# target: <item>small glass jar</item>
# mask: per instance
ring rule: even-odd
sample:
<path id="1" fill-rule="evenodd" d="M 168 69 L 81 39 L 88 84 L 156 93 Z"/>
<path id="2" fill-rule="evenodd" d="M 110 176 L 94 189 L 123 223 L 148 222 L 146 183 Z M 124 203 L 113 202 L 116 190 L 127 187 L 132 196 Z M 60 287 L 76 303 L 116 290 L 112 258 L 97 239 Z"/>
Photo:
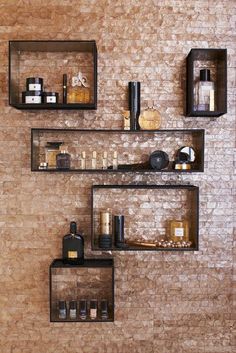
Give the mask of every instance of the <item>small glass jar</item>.
<path id="1" fill-rule="evenodd" d="M 79 318 L 82 320 L 86 320 L 87 318 L 87 303 L 86 299 L 81 299 L 79 302 Z"/>
<path id="2" fill-rule="evenodd" d="M 188 242 L 189 240 L 189 222 L 185 220 L 173 220 L 169 221 L 169 238 L 174 242 L 178 242 L 183 241 Z"/>

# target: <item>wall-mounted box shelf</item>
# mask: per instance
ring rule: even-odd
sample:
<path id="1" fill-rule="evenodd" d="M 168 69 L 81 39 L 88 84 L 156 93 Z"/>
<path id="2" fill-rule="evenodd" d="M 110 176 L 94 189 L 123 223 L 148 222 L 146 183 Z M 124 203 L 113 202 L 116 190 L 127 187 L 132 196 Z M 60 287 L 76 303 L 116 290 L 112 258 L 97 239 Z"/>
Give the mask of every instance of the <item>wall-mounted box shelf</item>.
<path id="1" fill-rule="evenodd" d="M 49 272 L 50 292 L 50 322 L 110 322 L 114 321 L 114 266 L 113 259 L 85 259 L 85 260 L 83 265 L 75 265 L 65 264 L 62 259 L 56 259 L 51 263 Z M 66 301 L 68 310 L 68 303 L 73 300 L 76 300 L 78 304 L 76 318 L 71 319 L 67 309 L 67 314 L 65 319 L 59 318 L 58 302 L 62 300 Z M 98 311 L 97 318 L 91 320 L 89 313 L 89 305 L 90 301 L 95 299 L 98 301 Z M 79 301 L 86 299 L 88 306 L 87 315 L 86 319 L 80 319 L 79 314 Z M 108 318 L 105 320 L 101 318 L 100 307 L 100 302 L 105 298 L 108 302 Z"/>
<path id="2" fill-rule="evenodd" d="M 102 250 L 99 245 L 99 239 L 101 231 L 100 222 L 100 212 L 108 211 L 113 215 L 124 215 L 124 235 L 127 248 L 120 248 L 115 246 L 114 241 L 114 223 L 110 228 L 110 234 L 112 234 L 112 247 L 103 250 L 126 251 L 129 250 L 182 251 L 193 251 L 198 250 L 199 210 L 199 191 L 198 187 L 190 185 L 95 185 L 92 187 L 91 226 L 91 244 L 93 250 Z M 168 226 L 170 220 L 184 220 L 188 222 L 189 226 L 189 246 L 182 246 L 181 241 L 175 244 L 171 243 L 164 247 L 160 244 L 161 240 L 169 239 Z"/>
<path id="3" fill-rule="evenodd" d="M 36 110 L 41 109 L 97 109 L 97 49 L 95 40 L 87 41 L 61 41 L 57 40 L 49 41 L 23 41 L 9 41 L 9 104 L 18 109 L 32 109 Z M 87 77 L 90 84 L 90 99 L 89 103 L 73 103 L 63 104 L 62 93 L 63 74 L 67 74 L 68 78 L 68 87 L 71 82 L 72 76 L 78 74 L 79 70 Z M 37 104 L 28 104 L 22 103 L 22 92 L 26 90 L 26 77 L 39 77 L 43 78 L 45 91 L 55 92 L 59 92 L 59 103 Z"/>
<path id="4" fill-rule="evenodd" d="M 39 169 L 40 163 L 45 163 L 45 147 L 48 142 L 62 142 L 66 145 L 71 156 L 71 168 L 63 172 L 87 172 L 92 173 L 123 172 L 166 172 L 179 173 L 204 172 L 204 130 L 200 129 L 184 130 L 145 130 L 137 131 L 115 130 L 91 130 L 69 129 L 31 129 L 31 170 L 39 172 L 61 172 L 63 170 L 55 168 Z M 174 170 L 172 164 L 175 158 L 177 150 L 184 146 L 192 146 L 196 152 L 196 159 L 190 170 Z M 153 169 L 148 163 L 150 154 L 156 150 L 163 150 L 168 154 L 170 162 L 167 168 L 160 170 Z M 102 161 L 104 151 L 108 152 L 108 168 L 103 170 Z M 84 150 L 86 154 L 86 169 L 81 169 L 81 155 Z M 95 169 L 92 169 L 92 157 L 93 151 L 97 151 L 97 164 Z M 115 151 L 117 151 L 118 157 L 118 169 L 113 169 L 113 156 Z"/>
<path id="5" fill-rule="evenodd" d="M 195 117 L 218 117 L 226 113 L 227 113 L 227 49 L 191 49 L 188 55 L 186 61 L 186 116 Z M 199 99 L 199 87 L 198 89 L 200 72 L 201 69 L 206 69 L 210 70 L 210 80 L 214 82 L 214 90 L 211 97 L 212 103 L 212 109 L 204 110 L 204 106 L 200 108 Z"/>

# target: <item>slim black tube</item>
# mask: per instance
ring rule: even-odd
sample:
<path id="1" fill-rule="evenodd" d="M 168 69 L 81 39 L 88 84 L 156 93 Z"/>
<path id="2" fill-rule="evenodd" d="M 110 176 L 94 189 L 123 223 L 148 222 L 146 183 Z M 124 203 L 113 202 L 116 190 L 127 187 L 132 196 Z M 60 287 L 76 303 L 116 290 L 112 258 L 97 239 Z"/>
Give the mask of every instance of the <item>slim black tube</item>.
<path id="1" fill-rule="evenodd" d="M 128 83 L 129 95 L 129 100 L 130 120 L 130 126 L 131 130 L 139 130 L 140 128 L 138 121 L 138 120 L 140 113 L 140 82 L 136 81 L 138 82 L 130 82 Z"/>

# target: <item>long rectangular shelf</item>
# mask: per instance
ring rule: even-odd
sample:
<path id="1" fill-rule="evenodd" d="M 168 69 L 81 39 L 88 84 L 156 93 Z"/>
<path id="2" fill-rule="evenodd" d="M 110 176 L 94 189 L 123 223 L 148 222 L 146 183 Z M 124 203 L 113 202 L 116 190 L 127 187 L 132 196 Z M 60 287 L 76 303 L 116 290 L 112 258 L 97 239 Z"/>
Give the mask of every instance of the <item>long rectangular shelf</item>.
<path id="1" fill-rule="evenodd" d="M 53 173 L 57 172 L 98 173 L 114 173 L 137 172 L 142 173 L 146 172 L 151 173 L 161 172 L 174 173 L 191 173 L 204 171 L 204 129 L 191 129 L 187 130 L 183 129 L 145 130 L 134 131 L 105 129 L 49 129 L 31 129 L 31 170 L 35 172 L 49 172 Z M 45 152 L 45 146 L 48 141 L 52 142 L 61 141 L 68 147 L 68 151 L 71 155 L 71 168 L 62 170 L 55 168 L 39 169 L 39 164 L 46 161 Z M 177 170 L 173 169 L 173 162 L 176 156 L 177 150 L 184 146 L 192 146 L 196 153 L 196 160 L 192 165 L 191 170 Z M 149 163 L 149 155 L 156 150 L 163 150 L 168 154 L 170 162 L 168 166 L 161 170 L 153 169 Z M 108 151 L 108 169 L 102 169 L 102 155 L 104 151 Z M 86 151 L 87 163 L 86 169 L 81 169 L 81 155 L 82 151 Z M 118 168 L 113 170 L 112 163 L 112 156 L 116 150 L 118 153 Z M 91 160 L 93 151 L 97 151 L 97 166 L 95 169 L 91 168 Z"/>
<path id="2" fill-rule="evenodd" d="M 93 250 L 98 251 L 184 251 L 198 251 L 199 211 L 199 188 L 192 185 L 132 185 L 96 185 L 92 186 L 91 212 L 91 245 Z M 126 247 L 120 248 L 115 246 L 114 235 L 114 224 L 110 228 L 112 239 L 112 246 L 109 248 L 99 248 L 100 226 L 100 211 L 109 211 L 113 216 L 119 214 L 125 216 L 125 224 L 124 229 L 125 235 Z M 167 224 L 171 220 L 187 220 L 190 228 L 188 246 L 185 242 L 174 243 L 170 243 Z M 164 247 L 160 244 L 162 240 L 166 240 L 169 245 Z M 140 242 L 140 245 L 133 245 L 134 243 Z"/>

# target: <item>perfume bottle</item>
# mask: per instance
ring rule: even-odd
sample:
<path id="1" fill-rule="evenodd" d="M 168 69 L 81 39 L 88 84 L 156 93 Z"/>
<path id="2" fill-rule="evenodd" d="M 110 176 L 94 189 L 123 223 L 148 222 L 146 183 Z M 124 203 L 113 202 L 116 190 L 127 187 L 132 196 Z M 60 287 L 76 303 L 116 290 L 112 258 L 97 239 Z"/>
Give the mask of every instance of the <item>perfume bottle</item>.
<path id="1" fill-rule="evenodd" d="M 81 169 L 86 169 L 86 153 L 84 150 L 81 155 Z"/>
<path id="2" fill-rule="evenodd" d="M 108 154 L 105 150 L 103 153 L 102 164 L 102 169 L 107 169 L 108 167 Z"/>
<path id="3" fill-rule="evenodd" d="M 76 264 L 83 264 L 84 260 L 84 240 L 82 236 L 78 233 L 77 232 L 77 227 L 76 222 L 71 222 L 70 225 L 70 233 L 64 236 L 63 239 L 62 248 L 63 248 L 62 252 L 62 256 L 65 263 Z"/>
<path id="4" fill-rule="evenodd" d="M 71 86 L 67 91 L 67 103 L 89 103 L 90 101 L 90 85 L 89 85 L 87 77 L 82 74 L 82 72 L 79 72 L 77 76 L 73 76 L 72 78 L 72 82 Z"/>
<path id="5" fill-rule="evenodd" d="M 215 93 L 214 82 L 210 80 L 210 70 L 208 69 L 204 69 L 200 70 L 200 78 L 199 82 L 197 82 L 195 94 L 196 100 L 196 110 L 201 111 L 214 111 L 215 109 Z"/>
<path id="6" fill-rule="evenodd" d="M 104 211 L 100 212 L 100 228 L 99 243 L 99 247 L 102 248 L 111 248 L 112 244 L 111 226 L 111 216 L 110 212 L 107 211 L 103 212 Z"/>
<path id="7" fill-rule="evenodd" d="M 56 155 L 56 165 L 57 169 L 70 169 L 71 163 L 71 157 L 69 153 L 67 153 L 67 151 L 66 147 L 61 147 L 61 152 Z"/>
<path id="8" fill-rule="evenodd" d="M 188 221 L 184 220 L 172 220 L 170 221 L 169 222 L 169 238 L 174 242 L 178 242 L 183 241 L 188 242 L 189 240 L 189 225 Z"/>
<path id="9" fill-rule="evenodd" d="M 91 167 L 92 169 L 96 169 L 97 167 L 97 152 L 95 151 L 93 151 L 92 156 Z"/>
<path id="10" fill-rule="evenodd" d="M 114 151 L 113 155 L 113 159 L 112 164 L 114 170 L 117 170 L 118 168 L 118 158 L 117 151 Z"/>
<path id="11" fill-rule="evenodd" d="M 134 131 L 140 129 L 139 123 L 138 121 L 140 113 L 140 82 L 130 82 L 128 84 L 129 96 L 129 100 L 130 120 L 130 129 Z"/>
<path id="12" fill-rule="evenodd" d="M 48 168 L 51 169 L 57 168 L 56 167 L 56 157 L 59 152 L 60 154 L 60 146 L 64 143 L 62 142 L 47 142 L 45 146 L 45 163 L 47 163 Z"/>

